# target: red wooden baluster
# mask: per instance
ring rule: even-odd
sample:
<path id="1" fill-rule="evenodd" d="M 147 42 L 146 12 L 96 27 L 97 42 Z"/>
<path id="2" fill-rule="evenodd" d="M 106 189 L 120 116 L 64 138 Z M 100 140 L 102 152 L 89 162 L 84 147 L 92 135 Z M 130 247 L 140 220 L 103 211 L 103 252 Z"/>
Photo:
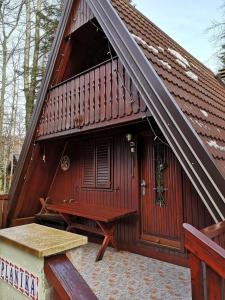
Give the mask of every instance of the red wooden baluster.
<path id="1" fill-rule="evenodd" d="M 62 117 L 62 105 L 63 97 L 62 86 L 59 86 L 58 90 L 59 100 L 58 98 L 59 102 L 58 115 L 58 131 L 61 131 Z"/>
<path id="2" fill-rule="evenodd" d="M 70 123 L 71 109 L 71 93 L 72 85 L 72 81 L 71 81 L 64 85 L 66 85 L 67 94 L 67 98 L 66 113 L 66 123 L 65 127 L 67 131 L 70 127 Z"/>
<path id="3" fill-rule="evenodd" d="M 79 126 L 82 127 L 84 123 L 84 109 L 85 111 L 84 103 L 85 97 L 84 99 L 85 94 L 84 96 L 85 88 L 85 79 L 83 74 L 80 78 L 80 111 L 79 122 Z"/>
<path id="4" fill-rule="evenodd" d="M 133 113 L 135 113 L 135 114 L 139 112 L 140 110 L 140 99 L 137 88 L 136 87 L 132 81 L 132 98 L 134 102 L 133 103 Z"/>
<path id="5" fill-rule="evenodd" d="M 101 98 L 100 103 L 100 111 L 101 121 L 105 121 L 106 115 L 106 74 L 105 65 L 102 65 L 100 68 L 100 78 L 101 82 L 100 95 Z"/>
<path id="6" fill-rule="evenodd" d="M 90 76 L 89 72 L 85 74 L 85 124 L 86 126 L 89 125 L 90 119 Z"/>
<path id="7" fill-rule="evenodd" d="M 66 118 L 67 102 L 67 85 L 65 84 L 61 87 L 63 87 L 63 102 L 62 102 L 63 104 L 62 115 L 63 113 L 62 118 L 62 130 L 65 130 L 66 126 Z"/>
<path id="8" fill-rule="evenodd" d="M 80 107 L 80 81 L 79 77 L 75 79 L 75 113 L 74 120 L 75 128 L 78 127 L 79 127 L 79 123 Z"/>
<path id="9" fill-rule="evenodd" d="M 112 112 L 113 118 L 117 118 L 118 116 L 119 109 L 118 94 L 118 73 L 117 75 L 118 69 L 118 61 L 117 59 L 113 61 L 112 68 Z"/>
<path id="10" fill-rule="evenodd" d="M 199 258 L 192 254 L 190 254 L 189 261 L 190 262 L 191 274 L 192 293 L 192 296 L 193 300 L 203 300 L 204 298 L 203 289 L 202 274 L 202 270 L 201 261 Z"/>
<path id="11" fill-rule="evenodd" d="M 124 80 L 124 68 L 121 62 L 119 60 L 118 65 L 118 75 L 119 93 L 119 116 L 122 117 L 124 116 L 125 110 L 125 99 Z"/>
<path id="12" fill-rule="evenodd" d="M 222 295 L 223 284 L 222 279 L 215 271 L 208 267 L 207 270 L 207 289 L 208 299 L 217 300 L 223 300 L 225 295 L 223 293 Z"/>
<path id="13" fill-rule="evenodd" d="M 95 71 L 95 122 L 99 122 L 100 120 L 100 91 L 101 85 L 100 74 L 100 70 L 98 67 Z"/>
<path id="14" fill-rule="evenodd" d="M 95 107 L 94 103 L 95 99 L 95 73 L 96 72 L 92 71 L 90 73 L 90 124 L 93 124 L 95 119 Z"/>
<path id="15" fill-rule="evenodd" d="M 106 66 L 106 119 L 109 120 L 112 118 L 112 64 L 110 61 Z"/>
<path id="16" fill-rule="evenodd" d="M 71 104 L 70 119 L 70 126 L 73 130 L 74 126 L 75 116 L 75 80 L 73 79 L 71 83 Z"/>
<path id="17" fill-rule="evenodd" d="M 132 102 L 133 100 L 131 90 L 131 80 L 129 75 L 126 70 L 125 73 L 125 101 L 126 115 L 131 115 L 132 113 Z"/>

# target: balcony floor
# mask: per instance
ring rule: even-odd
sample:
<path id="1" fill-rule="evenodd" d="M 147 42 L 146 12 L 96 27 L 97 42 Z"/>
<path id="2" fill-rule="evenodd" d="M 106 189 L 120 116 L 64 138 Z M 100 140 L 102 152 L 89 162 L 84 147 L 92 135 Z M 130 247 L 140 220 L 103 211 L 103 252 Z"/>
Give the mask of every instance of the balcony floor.
<path id="1" fill-rule="evenodd" d="M 100 300 L 143 300 L 147 299 L 156 300 L 191 300 L 191 295 L 190 273 L 189 269 L 131 253 L 123 251 L 115 252 L 112 248 L 108 248 L 102 261 L 95 263 L 95 257 L 100 246 L 89 242 L 89 244 L 68 252 L 67 255 L 77 269 L 89 285 Z"/>

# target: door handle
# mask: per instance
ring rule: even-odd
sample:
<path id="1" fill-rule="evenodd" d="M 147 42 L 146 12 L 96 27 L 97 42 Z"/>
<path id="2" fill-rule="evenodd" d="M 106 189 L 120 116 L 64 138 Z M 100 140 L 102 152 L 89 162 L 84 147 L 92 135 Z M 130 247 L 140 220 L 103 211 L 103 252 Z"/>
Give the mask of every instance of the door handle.
<path id="1" fill-rule="evenodd" d="M 142 196 L 145 196 L 146 194 L 146 189 L 147 185 L 145 180 L 143 179 L 141 183 L 141 192 Z"/>

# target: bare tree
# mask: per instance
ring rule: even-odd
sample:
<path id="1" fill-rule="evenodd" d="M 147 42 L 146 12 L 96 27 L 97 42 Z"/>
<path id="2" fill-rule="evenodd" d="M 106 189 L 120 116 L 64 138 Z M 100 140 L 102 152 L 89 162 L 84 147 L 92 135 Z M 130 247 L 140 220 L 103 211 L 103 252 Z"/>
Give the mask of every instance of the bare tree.
<path id="1" fill-rule="evenodd" d="M 26 101 L 26 127 L 28 127 L 30 122 L 33 110 L 36 95 L 39 84 L 45 70 L 46 59 L 52 40 L 52 33 L 55 32 L 58 22 L 58 17 L 60 13 L 60 2 L 56 0 L 55 4 L 49 5 L 47 1 L 43 0 L 34 0 L 33 11 L 31 8 L 31 4 L 29 0 L 25 0 L 26 2 L 26 33 L 24 51 L 24 89 Z M 34 24 L 32 29 L 32 23 Z"/>
<path id="2" fill-rule="evenodd" d="M 13 54 L 15 49 L 11 49 L 11 51 L 9 51 L 8 43 L 13 33 L 17 28 L 22 9 L 23 5 L 23 0 L 18 6 L 12 6 L 12 1 L 8 0 L 9 1 L 2 1 L 0 8 L 0 25 L 1 31 L 0 38 L 0 42 L 2 58 L 2 67 L 1 82 L 0 105 L 0 146 L 1 144 L 1 140 L 3 133 L 2 129 L 3 123 L 4 109 L 5 95 L 7 83 L 7 65 L 10 59 Z M 12 13 L 16 15 L 12 23 Z"/>
<path id="3" fill-rule="evenodd" d="M 19 43 L 12 42 L 12 37 L 16 30 L 18 25 L 24 3 L 22 1 L 18 4 L 19 3 L 9 0 L 2 0 L 0 6 L 0 51 L 1 67 L 0 90 L 0 180 L 6 172 L 6 151 L 4 143 L 6 139 L 5 139 L 3 127 L 4 129 L 5 102 L 6 100 L 7 87 L 10 83 L 8 71 L 8 67 L 10 60 L 13 56 Z M 3 185 L 5 186 L 5 182 Z"/>
<path id="4" fill-rule="evenodd" d="M 0 63 L 1 67 L 0 80 L 0 193 L 3 188 L 6 193 L 10 185 L 13 171 L 13 158 L 19 151 L 21 142 L 24 137 L 26 129 L 29 125 L 35 102 L 36 95 L 42 78 L 45 72 L 46 64 L 61 10 L 61 0 L 0 0 Z"/>
<path id="5" fill-rule="evenodd" d="M 218 20 L 214 21 L 213 20 L 211 27 L 207 30 L 210 30 L 212 34 L 214 43 L 215 43 L 218 48 L 219 45 L 219 48 L 217 52 L 219 60 L 220 60 L 224 68 L 225 66 L 225 0 L 223 1 L 223 5 L 221 6 L 221 10 L 223 13 L 222 18 L 219 22 Z"/>

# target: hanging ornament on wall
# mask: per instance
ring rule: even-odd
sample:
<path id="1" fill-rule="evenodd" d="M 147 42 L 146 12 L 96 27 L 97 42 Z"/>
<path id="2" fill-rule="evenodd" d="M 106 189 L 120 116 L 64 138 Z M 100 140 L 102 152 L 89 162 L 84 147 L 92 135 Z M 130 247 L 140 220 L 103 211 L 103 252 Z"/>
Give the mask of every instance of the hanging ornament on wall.
<path id="1" fill-rule="evenodd" d="M 65 171 L 69 170 L 70 166 L 70 160 L 69 156 L 66 155 L 62 157 L 61 162 L 61 168 L 64 172 Z"/>

